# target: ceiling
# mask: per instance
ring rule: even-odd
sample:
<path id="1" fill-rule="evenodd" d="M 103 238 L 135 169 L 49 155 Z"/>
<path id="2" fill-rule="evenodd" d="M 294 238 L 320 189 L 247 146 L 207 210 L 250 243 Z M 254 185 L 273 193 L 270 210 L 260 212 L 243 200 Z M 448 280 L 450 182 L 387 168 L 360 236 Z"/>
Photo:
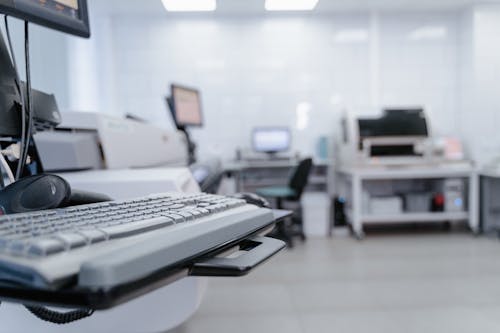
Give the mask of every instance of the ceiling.
<path id="1" fill-rule="evenodd" d="M 375 9 L 382 10 L 450 10 L 462 8 L 468 5 L 486 3 L 495 3 L 500 4 L 500 0 L 392 0 L 319 0 L 319 4 L 313 13 L 355 12 L 371 10 Z M 148 13 L 153 14 L 163 10 L 161 0 L 89 0 L 91 8 L 96 12 L 101 12 L 117 14 L 128 14 L 139 13 L 144 14 Z M 237 15 L 252 14 L 252 15 L 265 13 L 264 6 L 264 0 L 217 0 L 218 6 L 216 14 L 232 14 Z"/>

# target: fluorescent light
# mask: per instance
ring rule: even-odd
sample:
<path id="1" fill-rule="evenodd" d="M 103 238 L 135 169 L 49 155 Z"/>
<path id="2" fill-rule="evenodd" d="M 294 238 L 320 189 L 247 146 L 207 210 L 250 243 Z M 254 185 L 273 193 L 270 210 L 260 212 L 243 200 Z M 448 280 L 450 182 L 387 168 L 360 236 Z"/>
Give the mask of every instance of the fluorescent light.
<path id="1" fill-rule="evenodd" d="M 216 0 L 162 0 L 163 5 L 167 11 L 180 12 L 185 11 L 183 12 L 206 11 L 213 11 L 217 8 Z"/>
<path id="2" fill-rule="evenodd" d="M 266 0 L 265 5 L 265 9 L 269 11 L 298 11 L 313 10 L 317 5 L 319 0 Z"/>

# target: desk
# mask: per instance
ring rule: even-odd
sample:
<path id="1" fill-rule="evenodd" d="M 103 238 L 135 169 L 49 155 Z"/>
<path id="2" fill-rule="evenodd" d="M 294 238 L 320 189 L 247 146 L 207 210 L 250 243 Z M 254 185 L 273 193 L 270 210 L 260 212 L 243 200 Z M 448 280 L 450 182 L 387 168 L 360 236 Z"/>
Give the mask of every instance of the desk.
<path id="1" fill-rule="evenodd" d="M 444 164 L 408 165 L 403 167 L 399 166 L 388 167 L 380 166 L 366 166 L 340 167 L 337 171 L 337 194 L 347 199 L 347 216 L 355 236 L 359 238 L 364 238 L 363 225 L 373 223 L 396 223 L 435 222 L 462 220 L 468 220 L 471 231 L 479 232 L 478 205 L 478 175 L 473 166 L 467 163 L 447 163 Z M 428 212 L 374 215 L 363 212 L 363 188 L 367 182 L 377 180 L 437 180 L 457 177 L 466 180 L 468 187 L 468 200 L 467 204 L 468 210 L 453 212 Z"/>
<path id="2" fill-rule="evenodd" d="M 227 175 L 234 176 L 236 183 L 236 192 L 254 192 L 256 188 L 263 187 L 284 185 L 288 183 L 291 171 L 297 166 L 299 160 L 280 160 L 265 159 L 261 160 L 251 160 L 231 161 L 224 163 L 224 170 Z M 307 190 L 311 191 L 326 192 L 329 194 L 333 194 L 333 161 L 327 160 L 313 161 L 313 168 L 310 175 Z"/>
<path id="3" fill-rule="evenodd" d="M 9 332 L 116 332 L 164 332 L 181 324 L 194 314 L 199 306 L 206 288 L 206 279 L 189 277 L 182 279 L 136 299 L 106 311 L 98 311 L 91 317 L 66 325 L 57 325 L 45 322 L 35 317 L 20 305 L 3 302 L 1 306 L 0 317 L 2 328 Z M 143 196 L 155 193 L 172 191 L 189 193 L 200 191 L 188 168 L 155 168 L 147 169 L 102 170 L 67 173 L 61 174 L 74 188 L 84 190 L 104 193 L 117 200 Z"/>

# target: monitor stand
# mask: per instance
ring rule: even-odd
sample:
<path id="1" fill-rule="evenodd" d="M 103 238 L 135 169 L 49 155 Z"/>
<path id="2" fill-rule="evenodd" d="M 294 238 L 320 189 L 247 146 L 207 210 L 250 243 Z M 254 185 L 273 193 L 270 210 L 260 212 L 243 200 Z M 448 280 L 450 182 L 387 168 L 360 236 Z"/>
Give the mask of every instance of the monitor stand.
<path id="1" fill-rule="evenodd" d="M 188 131 L 185 127 L 180 127 L 179 130 L 183 132 L 185 134 L 187 143 L 188 155 L 188 165 L 191 165 L 197 162 L 196 154 L 196 143 L 193 142 Z"/>

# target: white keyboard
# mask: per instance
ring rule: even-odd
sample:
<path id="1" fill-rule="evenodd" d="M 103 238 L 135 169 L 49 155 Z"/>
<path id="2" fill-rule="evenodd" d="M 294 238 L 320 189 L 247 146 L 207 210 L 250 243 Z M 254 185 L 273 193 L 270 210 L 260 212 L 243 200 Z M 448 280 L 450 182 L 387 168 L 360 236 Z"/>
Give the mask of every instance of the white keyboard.
<path id="1" fill-rule="evenodd" d="M 224 244 L 256 232 L 272 224 L 274 218 L 271 210 L 250 205 L 243 200 L 216 195 L 200 194 L 191 195 L 170 193 L 149 196 L 132 200 L 107 202 L 60 209 L 8 215 L 0 217 L 0 279 L 34 287 L 57 288 L 67 284 L 76 283 L 80 286 L 94 288 L 107 288 L 142 278 L 158 270 L 174 266 Z"/>

